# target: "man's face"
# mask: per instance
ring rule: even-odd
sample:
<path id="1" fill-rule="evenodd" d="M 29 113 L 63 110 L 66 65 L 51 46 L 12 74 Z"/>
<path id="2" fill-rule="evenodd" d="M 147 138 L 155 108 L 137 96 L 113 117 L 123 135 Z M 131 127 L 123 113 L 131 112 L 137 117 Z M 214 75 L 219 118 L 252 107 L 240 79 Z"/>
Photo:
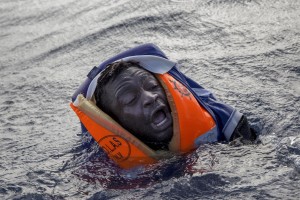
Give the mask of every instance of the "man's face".
<path id="1" fill-rule="evenodd" d="M 118 120 L 121 125 L 143 141 L 153 143 L 157 142 L 162 143 L 168 143 L 171 139 L 173 134 L 172 119 L 166 95 L 162 87 L 156 78 L 149 72 L 143 69 L 136 67 L 131 67 L 126 69 L 117 76 L 115 80 L 108 82 L 104 89 L 104 94 L 102 98 L 107 98 L 102 102 L 107 102 L 110 109 L 113 114 Z"/>

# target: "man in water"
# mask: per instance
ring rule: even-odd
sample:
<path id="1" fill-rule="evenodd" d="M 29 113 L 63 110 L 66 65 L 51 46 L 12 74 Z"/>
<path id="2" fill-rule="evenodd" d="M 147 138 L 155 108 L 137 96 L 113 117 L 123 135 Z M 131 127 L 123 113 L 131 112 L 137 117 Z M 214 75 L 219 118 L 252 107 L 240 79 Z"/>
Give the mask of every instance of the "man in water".
<path id="1" fill-rule="evenodd" d="M 141 67 L 138 63 L 130 61 L 127 62 L 122 61 L 111 64 L 107 67 L 99 78 L 95 92 L 96 105 L 114 119 L 122 126 L 151 148 L 155 150 L 168 150 L 168 145 L 173 135 L 173 122 L 170 107 L 164 90 L 160 83 L 154 75 Z M 236 127 L 230 139 L 231 140 L 241 137 L 245 141 L 251 141 L 255 140 L 256 136 L 252 129 L 251 129 L 245 116 L 243 116 Z"/>

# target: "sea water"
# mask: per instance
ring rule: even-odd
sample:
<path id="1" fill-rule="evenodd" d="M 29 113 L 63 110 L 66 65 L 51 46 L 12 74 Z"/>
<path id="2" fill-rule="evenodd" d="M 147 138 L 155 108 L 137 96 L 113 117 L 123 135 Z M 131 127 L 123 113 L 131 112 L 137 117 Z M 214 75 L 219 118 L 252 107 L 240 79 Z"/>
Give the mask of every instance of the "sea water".
<path id="1" fill-rule="evenodd" d="M 0 199 L 300 199 L 300 126 L 299 122 L 300 92 L 300 1 L 292 0 L 144 0 L 68 0 L 62 1 L 30 0 L 0 0 L 0 184 Z M 221 100 L 235 107 L 247 116 L 251 124 L 259 133 L 259 142 L 252 145 L 234 145 L 226 143 L 210 144 L 204 145 L 191 154 L 162 161 L 156 165 L 147 168 L 127 171 L 117 168 L 104 154 L 89 136 L 81 133 L 79 121 L 69 106 L 72 94 L 85 78 L 90 69 L 115 54 L 144 43 L 153 43 L 160 47 L 170 59 L 178 62 L 181 66 L 181 71 L 211 91 Z"/>

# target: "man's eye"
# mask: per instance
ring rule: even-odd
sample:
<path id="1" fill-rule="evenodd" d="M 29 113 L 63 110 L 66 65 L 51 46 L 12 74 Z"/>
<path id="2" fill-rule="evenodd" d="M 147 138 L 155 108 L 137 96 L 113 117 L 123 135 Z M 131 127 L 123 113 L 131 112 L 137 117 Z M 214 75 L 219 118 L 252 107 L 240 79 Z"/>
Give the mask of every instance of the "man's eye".
<path id="1" fill-rule="evenodd" d="M 152 84 L 151 89 L 157 89 L 158 87 L 158 85 L 156 84 L 154 85 L 153 86 Z"/>
<path id="2" fill-rule="evenodd" d="M 150 90 L 154 90 L 158 88 L 160 86 L 156 83 L 148 83 L 146 87 L 146 89 Z"/>
<path id="3" fill-rule="evenodd" d="M 126 95 L 123 100 L 122 102 L 124 105 L 128 105 L 132 103 L 133 103 L 136 98 L 136 95 Z"/>
<path id="4" fill-rule="evenodd" d="M 157 88 L 157 86 L 155 85 L 151 85 L 153 86 L 150 86 L 146 89 L 150 91 L 158 89 Z"/>

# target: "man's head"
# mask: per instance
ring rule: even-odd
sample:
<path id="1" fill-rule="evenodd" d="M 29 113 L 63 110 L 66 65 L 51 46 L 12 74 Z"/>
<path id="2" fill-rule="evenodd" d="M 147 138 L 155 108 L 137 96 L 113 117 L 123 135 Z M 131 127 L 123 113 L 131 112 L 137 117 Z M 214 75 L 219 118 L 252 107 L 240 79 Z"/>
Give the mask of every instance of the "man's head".
<path id="1" fill-rule="evenodd" d="M 140 67 L 138 63 L 132 62 L 125 62 L 121 61 L 108 66 L 98 80 L 95 92 L 96 105 L 116 120 L 125 128 L 153 149 L 165 149 L 167 146 L 173 135 L 172 117 L 165 92 L 159 82 L 154 75 Z"/>

